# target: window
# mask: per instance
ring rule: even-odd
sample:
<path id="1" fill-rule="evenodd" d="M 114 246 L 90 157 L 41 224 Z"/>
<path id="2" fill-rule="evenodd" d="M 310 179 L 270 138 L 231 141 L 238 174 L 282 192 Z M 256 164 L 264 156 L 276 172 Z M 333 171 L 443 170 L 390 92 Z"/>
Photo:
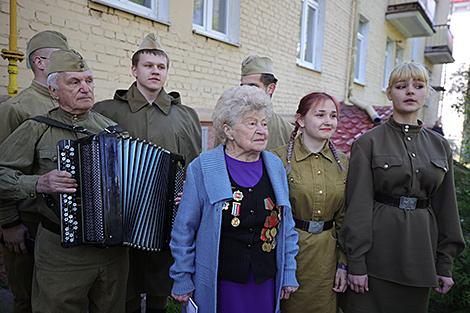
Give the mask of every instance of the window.
<path id="1" fill-rule="evenodd" d="M 368 28 L 368 21 L 361 16 L 359 22 L 356 43 L 356 54 L 354 76 L 354 82 L 361 84 L 365 84 L 366 54 L 367 50 Z"/>
<path id="2" fill-rule="evenodd" d="M 238 45 L 239 41 L 240 8 L 240 0 L 193 0 L 193 28 L 196 33 L 199 33 L 215 39 Z"/>
<path id="3" fill-rule="evenodd" d="M 393 69 L 394 65 L 394 55 L 393 55 L 395 43 L 389 39 L 387 39 L 386 47 L 385 52 L 384 73 L 383 78 L 383 89 L 385 90 L 387 87 L 390 74 Z"/>
<path id="4" fill-rule="evenodd" d="M 146 18 L 167 24 L 169 23 L 168 0 L 91 0 L 94 2 L 100 3 L 108 6 L 140 16 Z"/>
<path id="5" fill-rule="evenodd" d="M 301 22 L 300 43 L 298 47 L 297 62 L 300 65 L 311 69 L 321 71 L 321 62 L 323 41 L 324 9 L 324 1 L 314 0 L 304 0 L 302 6 Z"/>
<path id="6" fill-rule="evenodd" d="M 395 66 L 399 65 L 403 63 L 404 55 L 404 49 L 397 45 L 396 44 L 395 61 Z"/>

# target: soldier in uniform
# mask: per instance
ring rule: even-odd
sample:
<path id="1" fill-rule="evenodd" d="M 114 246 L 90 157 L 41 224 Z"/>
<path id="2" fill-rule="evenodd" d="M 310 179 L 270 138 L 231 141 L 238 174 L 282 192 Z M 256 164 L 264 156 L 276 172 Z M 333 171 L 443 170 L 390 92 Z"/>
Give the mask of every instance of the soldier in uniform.
<path id="1" fill-rule="evenodd" d="M 94 110 L 114 120 L 127 130 L 131 136 L 147 140 L 185 158 L 186 165 L 201 152 L 201 131 L 198 116 L 192 108 L 182 105 L 179 93 L 175 92 L 167 93 L 164 87 L 167 77 L 169 66 L 169 58 L 154 34 L 148 34 L 132 57 L 132 73 L 136 80 L 127 90 L 117 90 L 113 99 L 97 103 Z M 130 264 L 128 284 L 128 295 L 127 312 L 140 312 L 140 294 L 146 293 L 147 312 L 164 312 L 167 298 L 170 293 L 171 283 L 168 273 L 172 260 L 170 252 L 166 251 L 157 253 L 137 250 L 130 250 Z"/>
<path id="2" fill-rule="evenodd" d="M 75 193 L 77 185 L 69 173 L 57 170 L 56 143 L 62 139 L 76 140 L 84 134 L 28 119 L 14 131 L 0 146 L 3 152 L 0 156 L 0 198 L 17 201 L 19 210 L 23 208 L 39 213 L 41 218 L 36 237 L 34 271 L 32 289 L 32 304 L 33 312 L 59 313 L 68 312 L 124 312 L 126 279 L 128 268 L 127 248 L 119 247 L 100 249 L 94 247 L 82 246 L 66 249 L 61 246 L 58 201 L 58 193 Z M 60 50 L 52 53 L 49 59 L 47 84 L 51 95 L 58 103 L 58 107 L 48 110 L 46 117 L 73 127 L 80 126 L 95 134 L 116 123 L 99 114 L 91 111 L 94 101 L 94 93 L 93 76 L 84 60 L 77 52 L 70 50 Z"/>
<path id="3" fill-rule="evenodd" d="M 257 87 L 263 90 L 272 98 L 278 79 L 274 76 L 272 59 L 266 57 L 262 57 L 255 55 L 250 55 L 243 60 L 241 67 L 241 74 L 240 85 L 248 85 Z M 272 117 L 268 125 L 269 136 L 267 149 L 270 150 L 287 144 L 293 129 L 293 126 L 279 115 L 273 112 Z"/>
<path id="4" fill-rule="evenodd" d="M 22 91 L 16 96 L 0 104 L 0 143 L 4 141 L 20 124 L 30 117 L 46 113 L 57 105 L 50 96 L 47 87 L 47 81 L 46 69 L 51 53 L 59 49 L 68 49 L 67 39 L 60 33 L 53 31 L 42 31 L 33 36 L 28 43 L 26 55 L 28 67 L 32 70 L 34 77 L 30 86 Z M 35 237 L 39 220 L 39 216 L 29 208 L 20 211 L 16 204 L 3 201 L 0 205 L 0 223 L 3 232 L 5 263 L 8 273 L 9 285 L 14 296 L 14 313 L 31 312 L 31 287 L 34 259 L 31 247 Z"/>

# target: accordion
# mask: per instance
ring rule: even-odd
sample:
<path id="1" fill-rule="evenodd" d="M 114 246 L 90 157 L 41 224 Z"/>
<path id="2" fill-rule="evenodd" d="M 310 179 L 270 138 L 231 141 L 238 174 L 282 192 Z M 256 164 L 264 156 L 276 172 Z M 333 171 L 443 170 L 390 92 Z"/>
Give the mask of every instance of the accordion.
<path id="1" fill-rule="evenodd" d="M 159 251 L 168 248 L 171 230 L 177 210 L 174 200 L 176 195 L 182 191 L 184 176 L 184 163 L 183 158 L 151 143 L 135 138 L 125 137 L 112 133 L 104 132 L 76 140 L 62 140 L 58 142 L 58 169 L 69 172 L 77 180 L 78 188 L 74 194 L 60 194 L 61 245 L 65 247 L 69 247 L 85 244 L 103 247 L 121 245 L 152 251 Z"/>

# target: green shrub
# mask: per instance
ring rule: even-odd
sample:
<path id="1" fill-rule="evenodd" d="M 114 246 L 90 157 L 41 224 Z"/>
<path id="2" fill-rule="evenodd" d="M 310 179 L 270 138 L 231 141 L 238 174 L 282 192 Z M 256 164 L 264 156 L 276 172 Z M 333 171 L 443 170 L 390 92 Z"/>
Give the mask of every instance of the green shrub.
<path id="1" fill-rule="evenodd" d="M 429 312 L 434 313 L 466 313 L 470 312 L 470 227 L 470 170 L 461 164 L 454 162 L 454 167 L 456 191 L 460 214 L 462 228 L 466 242 L 466 248 L 463 252 L 455 261 L 453 276 L 455 284 L 448 294 L 442 295 L 432 292 Z"/>

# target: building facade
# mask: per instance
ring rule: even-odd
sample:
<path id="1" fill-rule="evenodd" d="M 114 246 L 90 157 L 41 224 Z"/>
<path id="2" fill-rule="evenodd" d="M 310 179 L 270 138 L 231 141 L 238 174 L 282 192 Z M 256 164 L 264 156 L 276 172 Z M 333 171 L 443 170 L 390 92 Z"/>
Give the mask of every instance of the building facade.
<path id="1" fill-rule="evenodd" d="M 196 109 L 202 121 L 209 122 L 217 99 L 224 89 L 239 84 L 240 64 L 243 58 L 250 54 L 266 55 L 273 59 L 275 71 L 279 81 L 273 100 L 275 110 L 292 121 L 300 97 L 311 91 L 326 91 L 348 104 L 356 104 L 362 107 L 388 104 L 384 89 L 391 69 L 400 62 L 413 60 L 424 63 L 431 74 L 433 86 L 441 86 L 442 64 L 452 61 L 452 37 L 447 26 L 450 5 L 449 0 L 283 0 L 261 1 L 239 0 L 17 0 L 18 48 L 24 52 L 27 40 L 38 31 L 49 29 L 60 31 L 68 37 L 71 46 L 83 54 L 96 76 L 96 99 L 100 100 L 112 97 L 115 90 L 127 88 L 133 80 L 130 71 L 131 56 L 143 37 L 151 31 L 159 36 L 171 59 L 167 89 L 180 91 L 184 103 Z M 7 48 L 8 42 L 9 0 L 0 0 L 0 47 Z M 438 116 L 440 95 L 439 91 L 429 99 L 422 117 L 427 125 L 432 125 Z M 19 66 L 18 82 L 20 89 L 29 85 L 31 74 L 22 61 Z M 0 94 L 5 94 L 8 83 L 7 61 L 0 62 Z"/>

